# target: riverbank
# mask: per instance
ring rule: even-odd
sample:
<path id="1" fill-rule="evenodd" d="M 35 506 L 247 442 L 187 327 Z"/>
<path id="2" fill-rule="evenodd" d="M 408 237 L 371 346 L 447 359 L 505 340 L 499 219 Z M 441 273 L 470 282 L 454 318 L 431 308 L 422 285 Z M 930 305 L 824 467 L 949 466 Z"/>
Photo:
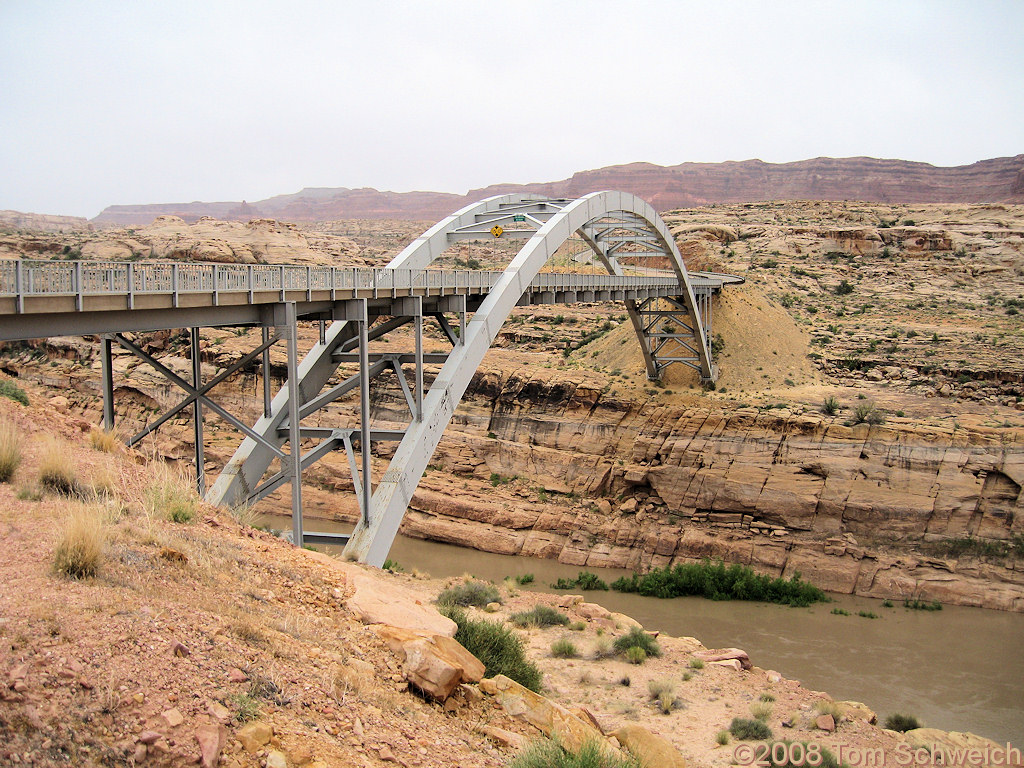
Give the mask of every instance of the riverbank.
<path id="1" fill-rule="evenodd" d="M 826 690 L 838 698 L 861 701 L 885 716 L 894 712 L 912 712 L 929 725 L 950 730 L 968 730 L 999 740 L 1024 743 L 1024 714 L 1020 707 L 1017 680 L 1024 679 L 1024 658 L 1005 649 L 1017 647 L 1024 632 L 1024 614 L 947 605 L 937 612 L 906 610 L 898 600 L 888 609 L 882 600 L 831 593 L 833 602 L 800 609 L 763 603 L 680 598 L 665 600 L 615 592 L 585 591 L 586 599 L 635 618 L 647 628 L 675 636 L 694 635 L 710 647 L 740 646 L 761 666 L 771 668 L 816 690 Z M 561 578 L 573 578 L 581 568 L 547 559 L 497 554 L 401 536 L 392 548 L 391 557 L 408 571 L 416 570 L 442 580 L 466 574 L 500 584 L 507 577 L 531 573 L 534 582 L 518 588 L 525 593 L 554 591 L 549 586 Z M 260 515 L 260 523 L 286 531 L 291 522 L 286 516 Z M 590 569 L 608 582 L 630 573 L 627 569 Z M 862 618 L 860 611 L 877 615 L 878 619 Z M 850 615 L 832 614 L 834 608 Z"/>

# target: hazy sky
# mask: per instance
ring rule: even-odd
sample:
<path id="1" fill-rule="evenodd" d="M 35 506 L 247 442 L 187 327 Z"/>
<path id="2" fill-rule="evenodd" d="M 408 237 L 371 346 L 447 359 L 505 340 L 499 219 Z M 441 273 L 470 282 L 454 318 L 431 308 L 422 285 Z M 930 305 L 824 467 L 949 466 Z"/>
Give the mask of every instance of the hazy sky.
<path id="1" fill-rule="evenodd" d="M 386 2 L 381 0 L 198 2 L 0 0 L 0 209 L 94 216 L 107 204 L 259 199 L 312 186 L 373 187 L 398 191 L 424 189 L 462 193 L 492 183 L 558 180 L 578 170 L 636 161 L 664 164 L 757 158 L 779 163 L 821 156 L 877 155 L 953 166 L 1024 151 L 1024 1 L 882 2 L 577 1 Z"/>

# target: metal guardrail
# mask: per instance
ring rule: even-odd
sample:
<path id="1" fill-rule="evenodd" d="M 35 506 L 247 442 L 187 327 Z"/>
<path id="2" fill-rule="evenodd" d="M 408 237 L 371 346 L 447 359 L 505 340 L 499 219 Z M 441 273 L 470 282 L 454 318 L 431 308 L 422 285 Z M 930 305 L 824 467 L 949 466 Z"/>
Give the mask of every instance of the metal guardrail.
<path id="1" fill-rule="evenodd" d="M 379 290 L 458 289 L 487 291 L 497 283 L 503 272 L 467 270 L 425 270 L 293 265 L 121 262 L 25 260 L 0 260 L 0 296 L 75 296 L 116 294 L 241 293 L 375 289 Z M 581 290 L 679 285 L 674 276 L 626 276 L 561 273 L 539 273 L 530 285 L 533 290 Z"/>

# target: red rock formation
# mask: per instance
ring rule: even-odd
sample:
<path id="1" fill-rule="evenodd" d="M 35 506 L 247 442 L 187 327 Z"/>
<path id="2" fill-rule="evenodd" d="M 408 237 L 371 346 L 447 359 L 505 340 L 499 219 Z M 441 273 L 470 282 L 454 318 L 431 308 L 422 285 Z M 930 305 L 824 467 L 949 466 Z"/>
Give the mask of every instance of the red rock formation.
<path id="1" fill-rule="evenodd" d="M 823 200 L 859 200 L 893 203 L 1024 203 L 1024 154 L 1013 157 L 990 159 L 960 167 L 938 167 L 925 163 L 863 157 L 847 158 L 820 158 L 776 165 L 758 160 L 718 163 L 687 163 L 669 167 L 637 163 L 580 172 L 562 181 L 521 185 L 499 184 L 471 191 L 466 195 L 420 191 L 403 193 L 380 191 L 370 188 L 310 188 L 291 195 L 277 196 L 248 205 L 234 202 L 110 206 L 94 219 L 95 223 L 131 226 L 149 224 L 156 215 L 173 214 L 191 222 L 205 215 L 224 219 L 241 218 L 245 212 L 255 210 L 264 216 L 293 221 L 320 221 L 352 218 L 437 220 L 471 201 L 497 194 L 520 192 L 572 197 L 604 189 L 619 189 L 640 195 L 660 211 L 714 203 L 739 203 L 766 200 L 802 199 Z"/>

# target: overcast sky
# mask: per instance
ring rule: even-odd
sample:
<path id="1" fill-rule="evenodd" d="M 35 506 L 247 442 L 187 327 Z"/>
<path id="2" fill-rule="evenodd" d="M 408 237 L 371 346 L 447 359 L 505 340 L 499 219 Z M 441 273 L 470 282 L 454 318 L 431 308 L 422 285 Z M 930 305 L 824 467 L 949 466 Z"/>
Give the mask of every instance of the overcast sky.
<path id="1" fill-rule="evenodd" d="M 558 180 L 580 170 L 636 161 L 666 165 L 757 158 L 771 162 L 864 155 L 955 165 L 1024 152 L 1024 1 L 907 2 L 903 0 L 820 2 L 637 1 L 387 2 L 381 0 L 198 2 L 0 0 L 0 209 L 92 216 L 109 204 L 258 199 L 316 186 L 464 192 L 493 183 Z"/>

